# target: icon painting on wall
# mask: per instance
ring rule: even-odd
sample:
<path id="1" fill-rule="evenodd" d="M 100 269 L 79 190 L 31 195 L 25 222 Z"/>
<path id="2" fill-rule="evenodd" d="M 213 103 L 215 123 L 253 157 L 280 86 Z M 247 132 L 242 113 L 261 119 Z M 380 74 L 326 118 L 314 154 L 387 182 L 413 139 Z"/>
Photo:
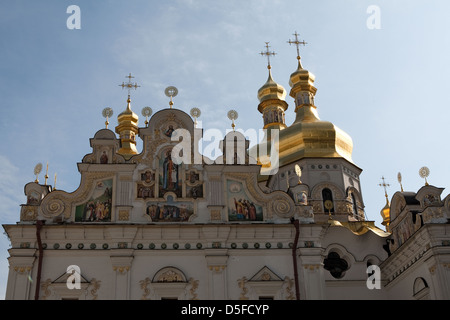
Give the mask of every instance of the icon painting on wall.
<path id="1" fill-rule="evenodd" d="M 161 167 L 159 178 L 159 197 L 163 197 L 166 192 L 174 192 L 177 197 L 181 197 L 182 195 L 181 175 L 179 173 L 180 169 L 180 165 L 176 164 L 172 159 L 171 153 L 172 149 L 163 152 L 163 155 L 160 160 L 160 169 Z"/>
<path id="2" fill-rule="evenodd" d="M 91 196 L 89 200 L 83 204 L 76 206 L 75 219 L 76 222 L 111 222 L 112 196 L 112 187 L 113 181 L 112 179 L 109 179 L 96 182 Z"/>
<path id="3" fill-rule="evenodd" d="M 183 222 L 188 221 L 194 212 L 193 205 L 191 202 L 175 202 L 172 196 L 168 196 L 166 202 L 148 202 L 146 208 L 146 214 L 150 217 L 153 222 Z"/>
<path id="4" fill-rule="evenodd" d="M 256 204 L 250 199 L 241 182 L 229 180 L 227 180 L 227 188 L 228 210 L 228 217 L 229 221 L 263 221 L 263 212 L 262 207 Z"/>

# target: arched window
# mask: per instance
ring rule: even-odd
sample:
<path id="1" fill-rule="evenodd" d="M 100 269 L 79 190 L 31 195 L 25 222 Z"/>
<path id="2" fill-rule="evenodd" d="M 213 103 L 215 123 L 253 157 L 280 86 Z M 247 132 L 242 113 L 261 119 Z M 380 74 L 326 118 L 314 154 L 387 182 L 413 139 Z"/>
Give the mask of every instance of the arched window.
<path id="1" fill-rule="evenodd" d="M 334 204 L 333 206 L 330 210 L 326 209 L 325 205 L 325 201 L 330 200 L 333 204 L 333 198 L 331 190 L 327 188 L 324 188 L 322 191 L 322 196 L 324 208 L 324 212 L 327 213 L 329 212 L 334 213 Z"/>
<path id="2" fill-rule="evenodd" d="M 429 292 L 430 290 L 428 285 L 425 279 L 421 277 L 419 277 L 415 279 L 413 286 L 413 297 L 418 300 L 428 300 L 429 298 Z"/>

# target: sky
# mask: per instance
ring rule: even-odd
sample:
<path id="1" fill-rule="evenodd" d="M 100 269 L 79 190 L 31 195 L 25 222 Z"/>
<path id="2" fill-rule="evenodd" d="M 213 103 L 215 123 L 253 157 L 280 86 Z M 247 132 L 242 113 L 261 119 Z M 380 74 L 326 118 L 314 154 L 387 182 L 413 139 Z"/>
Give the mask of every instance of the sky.
<path id="1" fill-rule="evenodd" d="M 57 176 L 56 188 L 71 192 L 78 188 L 80 181 L 77 165 L 90 150 L 89 139 L 104 126 L 103 109 L 108 106 L 114 110 L 109 129 L 117 126 L 117 115 L 125 109 L 127 92 L 119 87 L 130 72 L 140 87 L 132 93 L 131 107 L 140 117 L 139 126 L 144 126 L 141 108 L 150 106 L 154 113 L 169 106 L 169 98 L 163 93 L 167 86 L 176 86 L 179 91 L 173 106 L 186 112 L 195 106 L 201 110 L 200 120 L 204 129 L 218 129 L 223 132 L 232 127 L 226 113 L 232 109 L 239 111 L 236 128 L 244 130 L 262 128 L 262 119 L 258 109 L 257 91 L 267 80 L 267 60 L 260 55 L 267 41 L 276 55 L 271 58 L 273 79 L 289 92 L 289 76 L 297 69 L 296 48 L 288 43 L 296 31 L 308 44 L 300 49 L 303 67 L 315 75 L 317 91 L 315 101 L 320 119 L 330 121 L 353 138 L 353 162 L 364 171 L 360 174 L 366 217 L 382 229 L 380 211 L 385 204 L 384 190 L 379 185 L 383 175 L 390 186 L 386 189 L 390 197 L 400 189 L 396 174 L 401 171 L 404 190 L 417 192 L 425 183 L 418 172 L 424 165 L 430 169 L 429 184 L 445 188 L 442 198 L 449 193 L 450 172 L 448 168 L 449 106 L 450 42 L 448 17 L 449 1 L 403 0 L 392 1 L 339 0 L 304 1 L 300 0 L 227 0 L 105 1 L 18 0 L 0 2 L 0 134 L 5 148 L 0 149 L 0 223 L 15 224 L 20 218 L 20 204 L 25 204 L 24 185 L 36 179 L 33 172 L 36 163 L 49 164 L 49 184 L 53 184 L 55 172 Z M 7 283 L 9 242 L 5 234 L 0 239 L 0 299 L 4 298 Z M 66 12 L 70 4 L 80 7 L 79 29 L 68 28 L 73 22 L 73 11 Z M 294 122 L 294 100 L 287 95 L 286 124 Z M 44 171 L 38 179 L 43 182 Z"/>

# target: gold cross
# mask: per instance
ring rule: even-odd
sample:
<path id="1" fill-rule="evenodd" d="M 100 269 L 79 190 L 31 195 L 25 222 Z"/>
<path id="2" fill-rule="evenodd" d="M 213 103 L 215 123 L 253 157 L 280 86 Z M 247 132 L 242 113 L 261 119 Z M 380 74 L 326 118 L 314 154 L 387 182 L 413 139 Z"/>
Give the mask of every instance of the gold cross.
<path id="1" fill-rule="evenodd" d="M 130 90 L 134 88 L 135 90 L 140 86 L 135 83 L 133 84 L 131 81 L 132 78 L 135 78 L 130 74 L 125 77 L 129 79 L 127 83 L 122 82 L 122 84 L 118 85 L 122 87 L 122 89 L 127 88 L 128 90 L 128 95 L 130 98 Z"/>
<path id="2" fill-rule="evenodd" d="M 299 35 L 296 31 L 293 35 L 295 36 L 295 41 L 291 41 L 290 38 L 288 42 L 290 45 L 295 44 L 297 48 L 297 59 L 300 60 L 299 47 L 300 43 L 301 44 L 305 46 L 308 43 L 303 40 L 304 41 L 299 41 L 298 39 L 298 35 Z"/>
<path id="3" fill-rule="evenodd" d="M 390 185 L 385 183 L 385 179 L 383 175 L 382 177 L 382 181 L 384 181 L 378 185 L 384 187 L 385 194 L 386 198 L 388 198 L 387 191 L 386 187 L 389 187 Z"/>
<path id="4" fill-rule="evenodd" d="M 268 69 L 271 69 L 270 62 L 270 57 L 271 55 L 275 56 L 276 54 L 276 53 L 272 51 L 271 53 L 269 50 L 269 42 L 265 42 L 266 44 L 266 51 L 264 52 L 259 53 L 263 56 L 267 56 L 268 64 Z"/>

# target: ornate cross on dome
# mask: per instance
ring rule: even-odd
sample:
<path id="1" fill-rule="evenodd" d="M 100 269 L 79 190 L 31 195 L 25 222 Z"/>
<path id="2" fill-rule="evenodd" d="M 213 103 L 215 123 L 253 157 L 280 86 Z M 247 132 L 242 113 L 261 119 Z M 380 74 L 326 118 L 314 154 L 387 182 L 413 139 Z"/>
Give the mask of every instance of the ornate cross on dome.
<path id="1" fill-rule="evenodd" d="M 135 83 L 133 84 L 131 81 L 132 78 L 135 78 L 130 74 L 125 77 L 129 79 L 127 83 L 122 82 L 122 84 L 118 85 L 122 87 L 122 89 L 127 88 L 128 90 L 128 98 L 130 98 L 130 90 L 134 88 L 135 90 L 140 86 Z"/>
<path id="2" fill-rule="evenodd" d="M 299 45 L 304 45 L 304 46 L 308 43 L 303 40 L 304 41 L 299 41 L 298 38 L 299 35 L 296 31 L 293 35 L 295 36 L 295 41 L 291 41 L 290 38 L 288 42 L 290 45 L 295 44 L 297 49 L 297 58 L 300 63 L 300 56 L 299 49 Z"/>
<path id="3" fill-rule="evenodd" d="M 382 176 L 382 180 L 383 182 L 378 185 L 381 186 L 384 188 L 386 198 L 388 198 L 386 186 L 387 187 L 391 186 L 385 182 L 385 180 L 384 176 Z"/>
<path id="4" fill-rule="evenodd" d="M 259 53 L 263 56 L 267 56 L 268 63 L 268 67 L 266 68 L 271 69 L 270 62 L 270 56 L 272 56 L 276 55 L 276 53 L 272 51 L 271 53 L 269 50 L 269 42 L 265 42 L 266 44 L 266 51 L 264 52 Z"/>

